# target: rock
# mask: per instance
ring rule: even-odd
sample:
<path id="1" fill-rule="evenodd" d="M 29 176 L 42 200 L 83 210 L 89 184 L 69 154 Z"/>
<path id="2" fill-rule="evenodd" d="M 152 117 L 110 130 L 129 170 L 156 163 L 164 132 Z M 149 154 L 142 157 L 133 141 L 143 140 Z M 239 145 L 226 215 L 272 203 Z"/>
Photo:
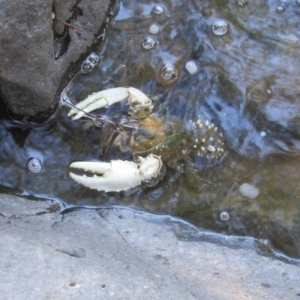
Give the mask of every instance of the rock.
<path id="1" fill-rule="evenodd" d="M 12 113 L 21 116 L 34 116 L 39 113 L 47 116 L 47 111 L 53 112 L 55 108 L 54 99 L 59 87 L 62 77 L 71 63 L 77 61 L 80 55 L 86 51 L 102 23 L 109 5 L 109 0 L 92 1 L 92 0 L 79 2 L 78 6 L 82 11 L 82 16 L 78 15 L 76 19 L 70 22 L 81 30 L 69 28 L 70 43 L 66 53 L 56 61 L 54 57 L 54 33 L 52 29 L 52 5 L 54 5 L 56 18 L 55 23 L 55 31 L 60 34 L 64 26 L 63 22 L 67 21 L 72 15 L 70 11 L 76 4 L 75 0 L 62 1 L 58 0 L 25 0 L 15 1 L 5 0 L 1 2 L 0 21 L 0 58 L 1 62 L 0 69 L 0 95 L 1 99 Z"/>
<path id="2" fill-rule="evenodd" d="M 220 246 L 210 242 L 193 240 L 189 241 L 178 239 L 179 235 L 191 230 L 186 223 L 179 228 L 180 221 L 168 216 L 157 216 L 124 208 L 71 210 L 63 215 L 53 212 L 50 205 L 42 201 L 30 201 L 7 195 L 0 195 L 0 267 L 0 275 L 2 279 L 0 285 L 2 299 L 134 299 L 259 299 L 299 299 L 300 290 L 299 285 L 300 275 L 298 266 L 258 255 L 253 249 Z M 206 235 L 201 230 L 201 236 Z"/>

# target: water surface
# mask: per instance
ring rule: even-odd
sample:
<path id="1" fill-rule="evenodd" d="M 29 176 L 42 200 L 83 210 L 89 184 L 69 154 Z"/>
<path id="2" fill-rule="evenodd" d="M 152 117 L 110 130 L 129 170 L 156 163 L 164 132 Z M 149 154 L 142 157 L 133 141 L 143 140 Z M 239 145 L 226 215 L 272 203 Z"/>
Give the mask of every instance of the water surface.
<path id="1" fill-rule="evenodd" d="M 158 214 L 168 214 L 185 219 L 200 227 L 227 234 L 269 239 L 274 248 L 292 257 L 300 258 L 300 211 L 299 192 L 300 166 L 299 71 L 300 5 L 295 1 L 248 1 L 191 1 L 169 0 L 152 2 L 123 0 L 120 5 L 120 9 L 106 34 L 106 43 L 94 51 L 101 57 L 98 66 L 90 73 L 80 76 L 71 88 L 70 97 L 78 102 L 91 93 L 104 89 L 121 86 L 132 86 L 140 89 L 154 100 L 155 111 L 160 115 L 171 115 L 185 121 L 205 119 L 215 123 L 223 133 L 226 144 L 226 156 L 215 166 L 206 165 L 199 157 L 191 157 L 199 176 L 195 178 L 188 169 L 174 184 L 165 185 L 175 172 L 169 168 L 163 182 L 152 188 L 140 187 L 133 190 L 119 193 L 107 193 L 90 190 L 73 182 L 68 174 L 68 166 L 74 160 L 96 160 L 100 158 L 99 144 L 101 129 L 67 117 L 67 108 L 62 108 L 53 122 L 38 128 L 24 130 L 11 127 L 9 122 L 3 120 L 1 124 L 0 167 L 0 185 L 35 195 L 42 194 L 60 199 L 71 205 L 122 205 Z M 160 73 L 163 63 L 173 64 L 178 72 L 175 82 L 164 81 Z M 124 104 L 100 111 L 118 120 L 128 107 Z M 27 163 L 30 157 L 37 157 L 43 164 L 42 172 L 35 174 L 28 170 Z M 260 191 L 256 198 L 249 198 L 239 191 L 245 182 Z M 130 153 L 122 153 L 114 151 L 109 158 L 121 159 L 130 158 Z M 185 67 L 190 60 L 197 66 L 196 74 L 190 74 Z M 156 5 L 162 8 L 161 15 L 154 12 Z M 147 38 L 148 50 L 142 43 Z"/>

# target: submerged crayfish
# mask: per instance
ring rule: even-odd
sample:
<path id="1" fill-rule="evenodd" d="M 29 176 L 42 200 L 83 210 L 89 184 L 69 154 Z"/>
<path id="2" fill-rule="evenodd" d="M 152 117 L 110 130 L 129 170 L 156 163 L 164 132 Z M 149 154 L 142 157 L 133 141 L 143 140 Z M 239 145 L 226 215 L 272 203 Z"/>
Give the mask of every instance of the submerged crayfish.
<path id="1" fill-rule="evenodd" d="M 96 123 L 100 121 L 103 125 L 102 132 L 102 141 L 107 140 L 104 152 L 109 151 L 110 147 L 117 146 L 123 151 L 130 151 L 133 161 L 113 160 L 109 162 L 73 162 L 69 168 L 95 173 L 93 177 L 71 173 L 70 176 L 79 183 L 91 188 L 108 192 L 126 190 L 137 186 L 143 183 L 154 186 L 162 177 L 165 169 L 164 164 L 177 170 L 178 175 L 183 171 L 180 161 L 187 158 L 193 152 L 209 161 L 217 161 L 224 155 L 224 146 L 223 135 L 213 123 L 199 121 L 195 122 L 190 121 L 185 123 L 181 120 L 166 116 L 162 116 L 152 113 L 152 101 L 146 95 L 136 88 L 129 88 L 119 87 L 98 92 L 90 95 L 75 106 L 69 104 L 72 108 L 69 114 L 75 120 L 85 117 L 93 119 Z M 129 116 L 125 119 L 116 124 L 103 116 L 96 116 L 89 113 L 95 110 L 108 106 L 126 99 L 130 107 Z"/>

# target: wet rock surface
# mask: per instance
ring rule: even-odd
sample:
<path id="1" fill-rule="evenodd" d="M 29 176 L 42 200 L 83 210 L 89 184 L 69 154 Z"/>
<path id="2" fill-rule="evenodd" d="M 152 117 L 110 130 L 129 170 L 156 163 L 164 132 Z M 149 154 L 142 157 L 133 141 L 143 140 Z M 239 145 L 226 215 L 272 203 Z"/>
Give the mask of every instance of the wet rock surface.
<path id="1" fill-rule="evenodd" d="M 174 234 L 174 226 L 165 222 L 166 218 L 121 209 L 77 210 L 63 215 L 53 212 L 53 204 L 41 201 L 30 201 L 7 195 L 0 195 L 0 213 L 1 231 L 0 250 L 1 298 L 7 299 L 78 299 L 83 297 L 87 299 L 244 299 L 299 299 L 300 292 L 299 285 L 300 274 L 299 267 L 261 256 L 248 249 L 232 249 L 205 242 L 189 242 L 178 240 Z"/>
<path id="2" fill-rule="evenodd" d="M 62 77 L 71 63 L 76 61 L 92 42 L 102 23 L 109 4 L 110 0 L 88 1 L 49 1 L 32 0 L 10 1 L 6 0 L 1 2 L 0 23 L 0 42 L 1 46 L 0 53 L 1 64 L 0 69 L 0 97 L 14 114 L 25 116 L 33 116 L 39 113 L 49 110 L 54 103 L 54 99 Z M 54 33 L 52 29 L 54 17 L 54 31 L 62 35 L 64 24 L 73 14 L 72 9 L 77 3 L 83 13 L 71 22 L 74 27 L 69 27 L 70 42 L 66 53 L 57 61 L 54 57 Z M 55 14 L 51 14 L 54 6 Z"/>

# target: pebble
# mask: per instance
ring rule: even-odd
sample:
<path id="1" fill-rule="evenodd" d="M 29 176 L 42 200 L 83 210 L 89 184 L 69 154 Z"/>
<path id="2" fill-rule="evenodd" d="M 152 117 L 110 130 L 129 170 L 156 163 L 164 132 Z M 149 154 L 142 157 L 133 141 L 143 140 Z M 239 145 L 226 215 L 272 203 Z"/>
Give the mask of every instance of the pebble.
<path id="1" fill-rule="evenodd" d="M 188 61 L 185 66 L 186 70 L 188 71 L 190 75 L 193 75 L 197 73 L 198 72 L 198 68 L 196 62 L 194 61 Z"/>
<path id="2" fill-rule="evenodd" d="M 157 34 L 159 31 L 159 26 L 156 24 L 152 24 L 149 28 L 149 32 L 152 34 Z"/>
<path id="3" fill-rule="evenodd" d="M 244 196 L 249 198 L 252 199 L 256 198 L 260 193 L 260 190 L 258 188 L 251 184 L 247 183 L 243 183 L 239 188 L 239 192 Z"/>

